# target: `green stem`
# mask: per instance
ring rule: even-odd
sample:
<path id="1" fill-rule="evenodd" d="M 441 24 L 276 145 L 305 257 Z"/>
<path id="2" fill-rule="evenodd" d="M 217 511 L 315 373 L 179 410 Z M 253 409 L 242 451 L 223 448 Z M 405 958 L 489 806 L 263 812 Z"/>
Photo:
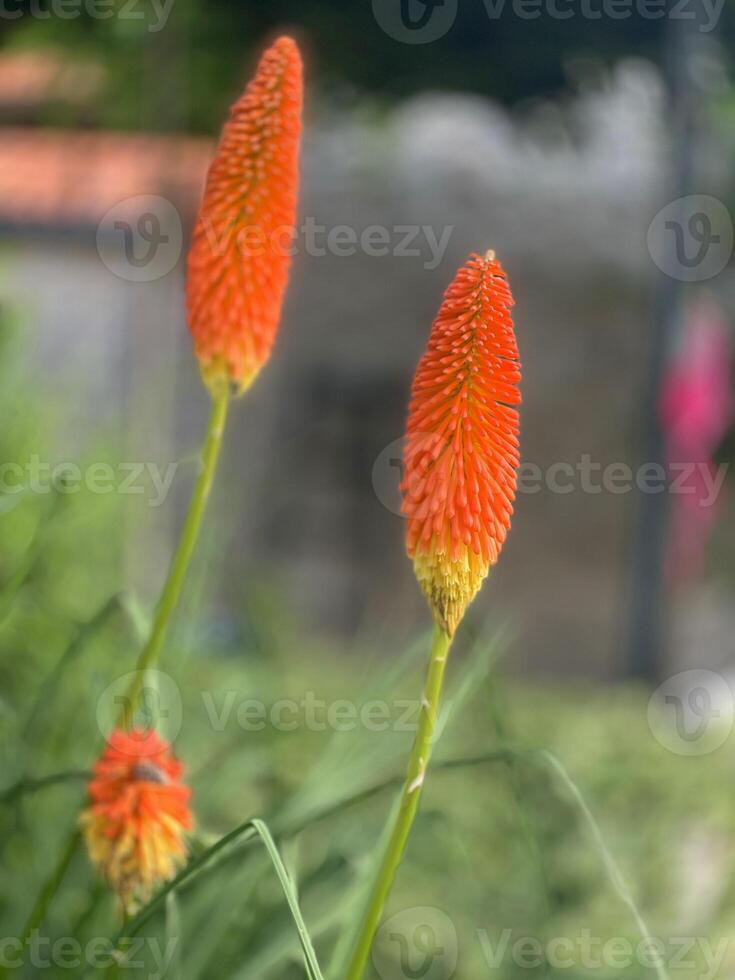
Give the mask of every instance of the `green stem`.
<path id="1" fill-rule="evenodd" d="M 367 963 L 373 939 L 379 925 L 385 903 L 404 852 L 407 841 L 418 807 L 424 780 L 430 757 L 434 732 L 439 710 L 441 690 L 451 639 L 440 627 L 435 626 L 430 659 L 421 706 L 418 728 L 411 753 L 400 803 L 369 899 L 366 911 L 346 976 L 346 980 L 361 980 Z"/>
<path id="2" fill-rule="evenodd" d="M 201 468 L 167 579 L 157 607 L 155 618 L 148 640 L 137 660 L 133 681 L 121 713 L 119 725 L 124 728 L 129 727 L 142 689 L 146 670 L 151 667 L 159 655 L 170 620 L 177 606 L 199 533 L 203 516 L 210 493 L 221 448 L 230 399 L 229 389 L 224 387 L 213 397 L 212 408 L 205 443 L 202 453 Z"/>
<path id="3" fill-rule="evenodd" d="M 223 437 L 230 397 L 229 388 L 224 387 L 214 396 L 205 443 L 203 448 L 201 468 L 165 586 L 158 604 L 154 623 L 147 642 L 138 658 L 133 682 L 123 706 L 119 723 L 120 727 L 128 727 L 133 717 L 136 704 L 142 689 L 145 672 L 155 661 L 161 649 L 169 622 L 177 606 L 186 575 L 198 536 L 207 502 L 210 494 Z M 43 886 L 24 928 L 24 937 L 41 923 L 50 903 L 61 884 L 79 843 L 79 833 L 76 828 L 70 833 L 61 857 Z M 0 968 L 0 978 L 5 972 Z"/>

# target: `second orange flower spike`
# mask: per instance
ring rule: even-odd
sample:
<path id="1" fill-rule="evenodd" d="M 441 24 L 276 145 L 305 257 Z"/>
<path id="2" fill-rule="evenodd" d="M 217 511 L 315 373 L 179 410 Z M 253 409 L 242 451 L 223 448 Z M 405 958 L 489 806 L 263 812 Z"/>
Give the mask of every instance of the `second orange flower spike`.
<path id="1" fill-rule="evenodd" d="M 519 445 L 520 361 L 510 312 L 513 301 L 504 270 L 491 251 L 483 257 L 472 255 L 449 286 L 431 330 L 428 347 L 420 361 L 413 382 L 407 436 L 403 490 L 403 512 L 407 518 L 407 547 L 419 582 L 430 603 L 437 623 L 452 637 L 466 609 L 499 554 L 509 528 L 516 488 Z"/>

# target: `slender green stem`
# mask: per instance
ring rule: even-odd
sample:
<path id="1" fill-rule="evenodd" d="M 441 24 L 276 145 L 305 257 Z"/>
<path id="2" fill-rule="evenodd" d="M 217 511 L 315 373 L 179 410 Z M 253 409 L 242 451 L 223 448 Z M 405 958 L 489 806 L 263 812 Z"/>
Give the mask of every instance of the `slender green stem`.
<path id="1" fill-rule="evenodd" d="M 177 606 L 199 533 L 203 516 L 210 493 L 221 448 L 230 399 L 229 389 L 224 388 L 214 396 L 208 429 L 202 455 L 201 468 L 167 579 L 157 607 L 155 618 L 148 640 L 138 658 L 133 681 L 121 713 L 120 727 L 129 727 L 142 689 L 146 670 L 154 664 L 160 652 L 170 620 Z"/>
<path id="2" fill-rule="evenodd" d="M 221 448 L 230 399 L 229 391 L 225 386 L 214 396 L 205 443 L 203 448 L 201 468 L 165 586 L 158 604 L 154 623 L 147 641 L 138 658 L 133 682 L 122 709 L 119 723 L 121 727 L 128 727 L 133 717 L 136 705 L 142 689 L 146 669 L 152 666 L 160 652 L 170 620 L 177 606 L 201 525 L 203 516 L 210 493 Z M 42 921 L 50 903 L 61 884 L 79 843 L 79 831 L 75 828 L 70 834 L 58 863 L 44 883 L 24 929 L 24 937 Z"/>
<path id="3" fill-rule="evenodd" d="M 420 711 L 419 724 L 410 757 L 402 795 L 382 860 L 378 870 L 345 980 L 361 980 L 366 966 L 374 936 L 380 922 L 384 906 L 403 855 L 408 837 L 417 811 L 431 752 L 434 732 L 439 710 L 441 691 L 451 639 L 443 630 L 435 626 L 430 659 Z"/>

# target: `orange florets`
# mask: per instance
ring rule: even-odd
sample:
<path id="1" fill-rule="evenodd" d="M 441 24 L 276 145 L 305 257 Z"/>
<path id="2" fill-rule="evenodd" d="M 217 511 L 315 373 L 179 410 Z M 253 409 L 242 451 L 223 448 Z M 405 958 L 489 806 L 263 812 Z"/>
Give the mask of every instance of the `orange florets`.
<path id="1" fill-rule="evenodd" d="M 124 911 L 129 914 L 151 897 L 158 886 L 172 877 L 187 855 L 185 832 L 191 829 L 193 821 L 189 808 L 190 790 L 180 782 L 183 765 L 172 756 L 170 745 L 151 730 L 133 730 L 128 733 L 118 729 L 110 736 L 107 747 L 95 765 L 89 787 L 91 804 L 82 814 L 80 820 L 91 860 L 120 898 Z"/>
<path id="2" fill-rule="evenodd" d="M 440 626 L 451 636 L 500 551 L 509 528 L 519 460 L 519 414 L 514 407 L 522 401 L 518 386 L 521 376 L 518 351 L 510 311 L 513 301 L 504 271 L 491 251 L 484 258 L 472 254 L 446 291 L 413 382 L 404 461 L 403 508 L 407 521 L 407 552 L 414 561 L 416 575 Z"/>
<path id="3" fill-rule="evenodd" d="M 208 173 L 203 201 L 198 215 L 188 259 L 187 301 L 189 324 L 204 378 L 211 389 L 233 381 L 242 392 L 250 385 L 270 354 L 276 335 L 288 275 L 296 218 L 302 99 L 302 61 L 295 41 L 282 36 L 263 54 L 254 77 L 239 101 L 233 107 Z"/>

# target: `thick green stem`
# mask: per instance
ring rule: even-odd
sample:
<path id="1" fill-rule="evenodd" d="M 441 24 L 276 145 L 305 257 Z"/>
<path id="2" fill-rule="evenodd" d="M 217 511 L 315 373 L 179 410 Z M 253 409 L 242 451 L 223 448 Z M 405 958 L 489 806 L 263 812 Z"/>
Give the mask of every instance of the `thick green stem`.
<path id="1" fill-rule="evenodd" d="M 201 461 L 201 468 L 167 579 L 157 607 L 155 618 L 148 640 L 137 660 L 133 682 L 122 709 L 119 725 L 125 728 L 130 726 L 143 685 L 146 670 L 154 664 L 160 652 L 170 620 L 178 604 L 182 589 L 199 533 L 203 516 L 210 493 L 222 444 L 230 397 L 229 390 L 225 387 L 213 397 L 212 409 Z"/>
<path id="2" fill-rule="evenodd" d="M 435 626 L 430 659 L 420 711 L 419 724 L 410 757 L 402 795 L 382 860 L 380 864 L 345 980 L 361 980 L 367 963 L 373 939 L 379 923 L 417 811 L 431 752 L 436 722 L 439 711 L 441 691 L 451 639 L 440 627 Z"/>

